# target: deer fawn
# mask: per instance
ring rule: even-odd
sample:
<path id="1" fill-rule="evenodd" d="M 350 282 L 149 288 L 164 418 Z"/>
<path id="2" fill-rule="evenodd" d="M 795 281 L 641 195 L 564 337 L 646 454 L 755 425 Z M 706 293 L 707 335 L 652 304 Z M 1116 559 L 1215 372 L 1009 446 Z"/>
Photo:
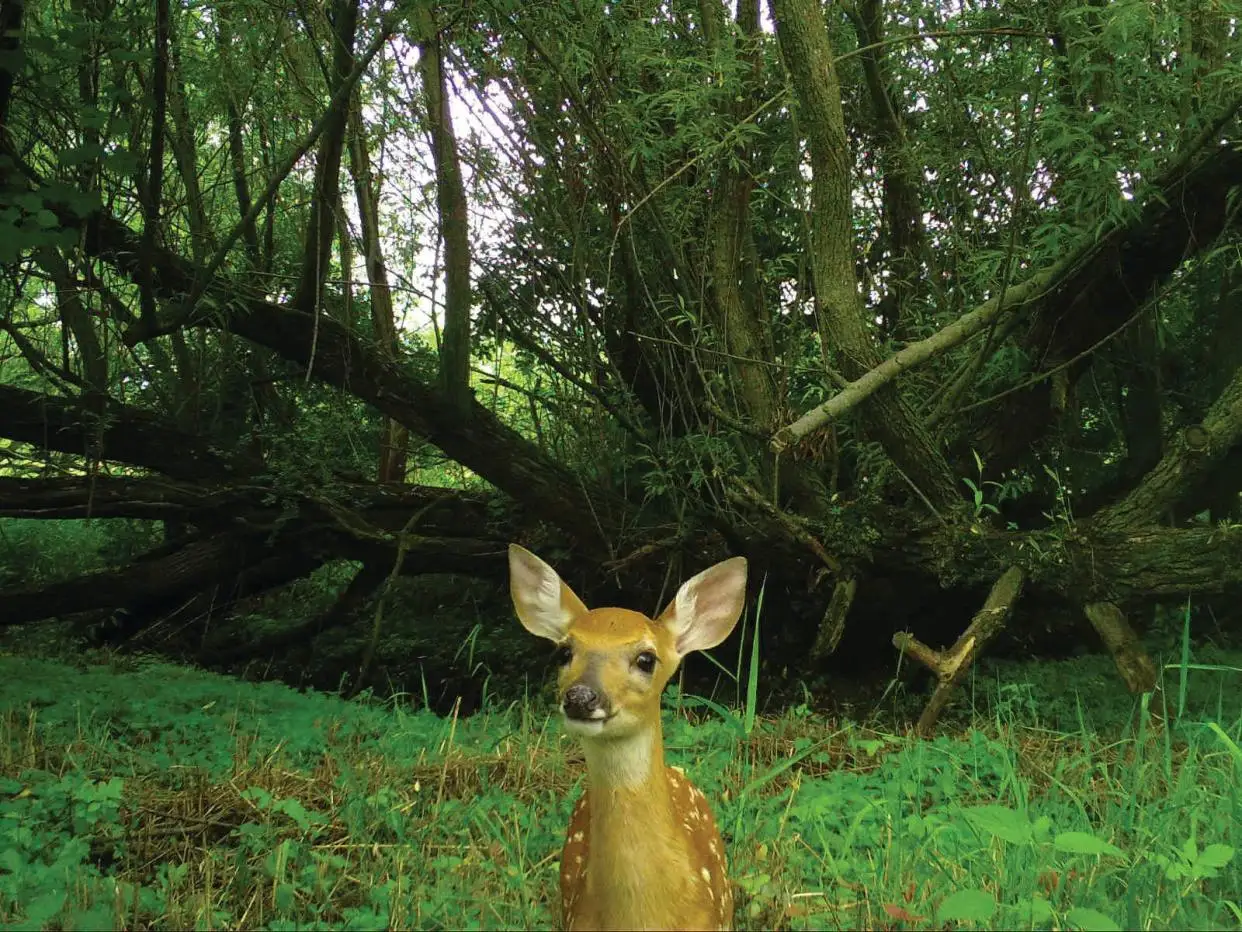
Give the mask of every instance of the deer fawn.
<path id="1" fill-rule="evenodd" d="M 733 914 L 732 890 L 727 879 L 725 850 L 705 796 L 677 768 L 664 766 L 660 694 L 686 654 L 718 645 L 730 634 L 744 607 L 747 567 L 744 557 L 725 560 L 688 580 L 656 620 L 620 607 L 589 610 L 548 564 L 518 545 L 509 545 L 510 590 L 518 618 L 529 632 L 557 643 L 560 663 L 559 696 L 567 731 L 583 740 L 587 769 L 587 788 L 573 811 L 562 854 L 560 875 L 563 921 L 565 929 L 669 930 L 731 929 Z"/>

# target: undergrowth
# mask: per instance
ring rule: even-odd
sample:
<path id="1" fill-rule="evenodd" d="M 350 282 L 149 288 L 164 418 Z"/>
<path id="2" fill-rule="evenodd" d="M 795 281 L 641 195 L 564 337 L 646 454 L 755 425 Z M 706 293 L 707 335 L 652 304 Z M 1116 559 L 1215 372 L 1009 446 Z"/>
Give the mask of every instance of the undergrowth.
<path id="1" fill-rule="evenodd" d="M 582 780 L 581 756 L 535 699 L 467 718 L 442 718 L 393 702 L 354 701 L 116 657 L 74 667 L 4 655 L 0 670 L 0 922 L 14 928 L 460 929 L 553 927 L 560 834 Z M 1163 728 L 1145 719 L 1109 737 L 1090 727 L 1056 731 L 1036 723 L 1020 707 L 999 705 L 968 729 L 926 741 L 823 717 L 803 707 L 773 719 L 708 710 L 672 693 L 665 711 L 670 761 L 685 766 L 712 799 L 729 848 L 739 928 L 1088 928 L 1238 928 L 1242 887 L 1235 850 L 1242 844 L 1241 725 L 1236 701 L 1230 717 Z"/>

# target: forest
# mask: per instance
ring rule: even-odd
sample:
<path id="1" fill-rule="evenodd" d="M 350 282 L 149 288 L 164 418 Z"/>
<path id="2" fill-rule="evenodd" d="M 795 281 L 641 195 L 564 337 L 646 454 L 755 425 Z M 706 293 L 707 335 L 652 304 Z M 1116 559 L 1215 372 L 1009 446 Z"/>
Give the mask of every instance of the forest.
<path id="1" fill-rule="evenodd" d="M 302 0 L 286 5 L 244 0 L 0 0 L 0 924 L 37 929 L 553 928 L 559 921 L 558 867 L 573 804 L 584 787 L 583 749 L 562 727 L 556 651 L 522 615 L 509 545 L 544 559 L 584 603 L 660 614 L 687 580 L 734 557 L 747 558 L 744 612 L 727 639 L 685 659 L 663 695 L 663 746 L 707 796 L 727 850 L 736 928 L 1242 928 L 1242 286 L 1242 0 L 695 0 Z"/>

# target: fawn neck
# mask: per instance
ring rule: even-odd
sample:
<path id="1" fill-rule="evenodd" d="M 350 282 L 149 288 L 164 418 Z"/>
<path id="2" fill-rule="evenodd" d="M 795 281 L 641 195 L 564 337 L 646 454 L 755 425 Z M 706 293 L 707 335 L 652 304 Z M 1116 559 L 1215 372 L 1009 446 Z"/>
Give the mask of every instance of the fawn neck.
<path id="1" fill-rule="evenodd" d="M 661 928 L 669 897 L 679 894 L 686 856 L 664 763 L 661 728 L 658 719 L 652 727 L 621 739 L 585 741 L 590 813 L 592 892 L 598 897 L 599 913 L 605 928 Z"/>
<path id="2" fill-rule="evenodd" d="M 588 784 L 594 799 L 597 795 L 602 800 L 617 792 L 622 795 L 656 793 L 666 799 L 669 795 L 665 773 L 661 724 L 657 716 L 653 724 L 634 733 L 620 738 L 588 738 L 583 741 L 587 770 Z"/>

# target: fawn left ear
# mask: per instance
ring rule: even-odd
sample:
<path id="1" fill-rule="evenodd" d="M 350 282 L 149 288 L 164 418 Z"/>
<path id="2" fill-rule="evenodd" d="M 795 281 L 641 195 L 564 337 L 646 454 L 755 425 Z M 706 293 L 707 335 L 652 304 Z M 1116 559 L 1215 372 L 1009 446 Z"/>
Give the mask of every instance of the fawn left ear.
<path id="1" fill-rule="evenodd" d="M 550 565 L 531 552 L 516 544 L 510 544 L 508 552 L 509 560 L 510 590 L 516 613 L 523 626 L 531 633 L 558 643 L 564 640 L 572 621 L 587 611 L 586 607 Z"/>
<path id="2" fill-rule="evenodd" d="M 677 653 L 681 658 L 692 651 L 710 649 L 724 641 L 734 628 L 744 608 L 747 576 L 747 560 L 742 557 L 735 557 L 717 564 L 687 580 L 655 622 L 674 634 Z"/>

